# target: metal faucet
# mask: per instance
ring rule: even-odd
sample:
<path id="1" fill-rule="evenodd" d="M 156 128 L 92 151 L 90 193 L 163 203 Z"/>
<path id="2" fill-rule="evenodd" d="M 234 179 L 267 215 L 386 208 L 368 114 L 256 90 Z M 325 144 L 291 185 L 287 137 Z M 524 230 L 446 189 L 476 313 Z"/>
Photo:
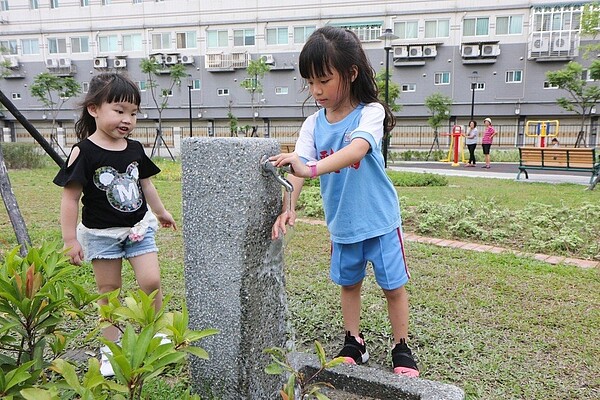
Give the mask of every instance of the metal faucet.
<path id="1" fill-rule="evenodd" d="M 284 173 L 289 172 L 291 170 L 289 166 L 278 168 L 274 166 L 267 155 L 263 155 L 261 159 L 260 163 L 264 177 L 269 175 L 267 174 L 271 174 L 275 180 L 283 186 L 288 193 L 293 193 L 293 185 L 284 177 Z"/>

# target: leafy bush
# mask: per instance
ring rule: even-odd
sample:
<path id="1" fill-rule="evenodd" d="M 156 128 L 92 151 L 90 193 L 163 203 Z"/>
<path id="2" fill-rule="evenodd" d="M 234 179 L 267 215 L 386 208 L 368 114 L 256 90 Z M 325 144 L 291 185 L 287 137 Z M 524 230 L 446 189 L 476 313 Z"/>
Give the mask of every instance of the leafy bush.
<path id="1" fill-rule="evenodd" d="M 324 217 L 324 213 L 322 205 L 322 200 L 320 192 L 320 188 L 317 186 L 309 186 L 303 188 L 297 203 L 297 208 L 302 211 L 302 214 L 307 217 L 322 218 Z"/>
<path id="2" fill-rule="evenodd" d="M 30 169 L 35 168 L 41 168 L 48 165 L 48 159 L 42 150 L 35 143 L 14 143 L 2 143 L 1 148 L 6 166 L 10 169 L 21 169 L 26 168 Z"/>
<path id="3" fill-rule="evenodd" d="M 448 186 L 448 178 L 442 175 L 426 173 L 420 173 L 397 171 L 387 171 L 388 175 L 395 187 L 416 187 L 439 186 Z"/>

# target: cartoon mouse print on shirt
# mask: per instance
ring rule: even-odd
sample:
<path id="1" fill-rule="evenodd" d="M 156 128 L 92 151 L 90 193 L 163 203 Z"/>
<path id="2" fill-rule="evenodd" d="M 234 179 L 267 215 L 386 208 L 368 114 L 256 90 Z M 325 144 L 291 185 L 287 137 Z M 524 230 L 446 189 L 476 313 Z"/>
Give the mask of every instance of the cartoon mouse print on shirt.
<path id="1" fill-rule="evenodd" d="M 132 212 L 138 210 L 141 206 L 143 202 L 141 194 L 141 189 L 139 185 L 139 171 L 137 162 L 133 162 L 127 166 L 126 173 L 120 173 L 112 167 L 102 167 L 97 169 L 94 174 L 94 184 L 101 190 L 106 191 L 106 195 L 110 205 L 117 210 L 124 212 Z"/>

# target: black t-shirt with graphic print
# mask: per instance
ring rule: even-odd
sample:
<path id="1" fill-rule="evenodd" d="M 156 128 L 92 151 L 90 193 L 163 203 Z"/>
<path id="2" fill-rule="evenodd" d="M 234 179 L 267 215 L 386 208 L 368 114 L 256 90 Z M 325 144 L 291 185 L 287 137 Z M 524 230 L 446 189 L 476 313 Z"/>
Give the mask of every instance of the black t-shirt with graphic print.
<path id="1" fill-rule="evenodd" d="M 75 161 L 67 168 L 67 162 L 52 181 L 59 186 L 64 187 L 70 182 L 77 182 L 83 186 L 82 206 L 82 224 L 88 228 L 100 229 L 116 227 L 132 227 L 143 218 L 148 208 L 140 183 L 140 179 L 148 178 L 160 172 L 159 168 L 147 157 L 141 143 L 127 138 L 127 148 L 121 151 L 112 151 L 101 148 L 87 138 L 73 146 L 80 148 L 80 153 Z"/>

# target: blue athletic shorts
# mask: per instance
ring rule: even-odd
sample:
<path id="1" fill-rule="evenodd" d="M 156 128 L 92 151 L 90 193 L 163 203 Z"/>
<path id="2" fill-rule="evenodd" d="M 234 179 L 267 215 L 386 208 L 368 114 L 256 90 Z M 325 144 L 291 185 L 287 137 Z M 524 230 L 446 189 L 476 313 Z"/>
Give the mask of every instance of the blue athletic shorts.
<path id="1" fill-rule="evenodd" d="M 365 240 L 361 242 L 349 244 L 341 244 L 332 242 L 330 276 L 335 283 L 342 286 L 350 286 L 358 283 L 363 280 L 366 274 L 366 266 L 369 261 L 373 264 L 374 274 L 377 282 L 382 289 L 393 290 L 405 285 L 410 277 L 405 260 L 403 240 L 401 229 L 398 228 L 387 234 Z"/>
<path id="2" fill-rule="evenodd" d="M 149 227 L 142 240 L 137 242 L 133 242 L 127 239 L 121 241 L 115 238 L 97 235 L 87 230 L 82 230 L 78 229 L 78 239 L 83 249 L 86 261 L 90 261 L 96 259 L 112 259 L 125 258 L 127 259 L 152 252 L 159 252 L 155 242 L 155 230 Z"/>

